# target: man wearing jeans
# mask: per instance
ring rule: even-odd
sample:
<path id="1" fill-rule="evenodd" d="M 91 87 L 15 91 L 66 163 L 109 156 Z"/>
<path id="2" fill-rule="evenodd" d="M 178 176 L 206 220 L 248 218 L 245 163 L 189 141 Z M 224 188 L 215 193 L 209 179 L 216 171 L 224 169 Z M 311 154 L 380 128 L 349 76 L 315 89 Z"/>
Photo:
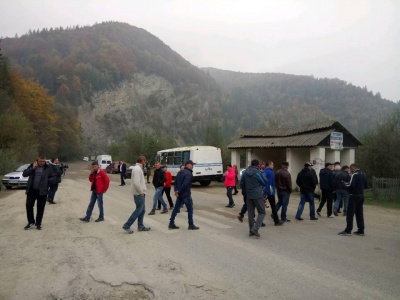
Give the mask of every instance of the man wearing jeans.
<path id="1" fill-rule="evenodd" d="M 277 213 L 282 206 L 281 215 L 281 221 L 286 222 L 290 222 L 286 215 L 290 197 L 292 190 L 292 184 L 291 175 L 288 171 L 289 163 L 284 161 L 282 164 L 282 168 L 276 172 L 275 177 L 275 183 L 277 191 L 278 199 L 276 206 Z"/>
<path id="2" fill-rule="evenodd" d="M 170 222 L 168 228 L 171 229 L 179 229 L 179 227 L 175 225 L 174 221 L 177 214 L 183 204 L 185 204 L 187 208 L 188 214 L 188 230 L 198 230 L 200 227 L 195 226 L 193 220 L 193 202 L 191 196 L 191 188 L 193 175 L 192 174 L 193 166 L 194 164 L 192 160 L 188 160 L 185 164 L 184 169 L 180 170 L 177 175 L 175 181 L 174 188 L 175 196 L 177 197 L 175 205 L 171 215 Z"/>
<path id="3" fill-rule="evenodd" d="M 110 180 L 107 174 L 103 171 L 96 160 L 92 164 L 92 170 L 89 176 L 89 180 L 91 183 L 91 191 L 92 191 L 91 195 L 90 202 L 87 209 L 86 216 L 79 219 L 84 222 L 89 222 L 94 206 L 97 200 L 99 211 L 99 217 L 94 222 L 99 222 L 104 221 L 103 200 L 103 194 L 108 190 L 109 186 Z"/>
<path id="4" fill-rule="evenodd" d="M 145 198 L 146 188 L 144 176 L 143 169 L 146 163 L 146 159 L 144 156 L 140 156 L 137 160 L 136 165 L 132 168 L 131 185 L 131 193 L 136 204 L 136 208 L 125 224 L 123 225 L 122 229 L 126 231 L 127 233 L 132 234 L 133 232 L 130 228 L 137 218 L 138 221 L 138 231 L 149 231 L 150 229 L 149 227 L 145 227 L 143 223 L 144 216 L 145 212 Z"/>
<path id="5" fill-rule="evenodd" d="M 302 221 L 301 215 L 302 215 L 304 208 L 305 202 L 310 202 L 310 220 L 319 220 L 315 216 L 314 192 L 317 184 L 317 179 L 312 169 L 312 163 L 306 162 L 303 169 L 299 172 L 296 180 L 296 184 L 300 187 L 300 194 L 301 198 L 296 215 L 296 220 Z"/>
<path id="6" fill-rule="evenodd" d="M 168 212 L 167 206 L 163 198 L 162 193 L 163 195 L 164 184 L 166 180 L 166 175 L 161 166 L 159 162 L 156 162 L 154 166 L 155 168 L 152 182 L 155 188 L 155 193 L 153 199 L 153 206 L 151 212 L 148 214 L 154 216 L 158 201 L 160 201 L 163 208 L 162 214 L 164 214 Z"/>
<path id="7" fill-rule="evenodd" d="M 346 165 L 342 167 L 340 171 L 335 174 L 334 181 L 334 186 L 336 194 L 336 202 L 335 200 L 333 212 L 335 216 L 338 216 L 339 211 L 341 202 L 343 202 L 343 216 L 346 216 L 347 212 L 348 202 L 349 198 L 349 194 L 346 188 L 345 183 L 350 181 L 349 169 L 350 168 Z"/>
<path id="8" fill-rule="evenodd" d="M 246 199 L 246 203 L 248 211 L 249 232 L 249 236 L 254 236 L 260 239 L 260 234 L 257 232 L 262 225 L 265 215 L 265 201 L 263 198 L 263 189 L 267 184 L 268 181 L 263 172 L 258 169 L 259 161 L 257 160 L 253 160 L 250 167 L 248 167 L 242 176 L 241 183 L 241 188 L 245 190 Z M 255 222 L 255 209 L 257 209 L 258 216 Z"/>

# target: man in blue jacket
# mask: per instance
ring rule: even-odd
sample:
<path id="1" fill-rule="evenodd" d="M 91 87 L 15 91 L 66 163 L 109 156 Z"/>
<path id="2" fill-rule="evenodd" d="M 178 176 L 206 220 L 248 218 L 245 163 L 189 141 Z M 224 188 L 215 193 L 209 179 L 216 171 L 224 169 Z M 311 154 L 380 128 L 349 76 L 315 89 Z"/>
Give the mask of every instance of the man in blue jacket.
<path id="1" fill-rule="evenodd" d="M 271 216 L 272 217 L 274 221 L 274 225 L 277 226 L 283 225 L 284 222 L 279 219 L 276 209 L 275 192 L 275 184 L 274 173 L 273 169 L 275 164 L 271 161 L 269 159 L 266 163 L 266 168 L 264 169 L 264 173 L 268 181 L 265 187 L 264 188 L 264 195 L 268 200 L 270 204 L 272 213 Z"/>
<path id="2" fill-rule="evenodd" d="M 170 222 L 168 228 L 171 229 L 179 229 L 179 227 L 175 225 L 174 221 L 177 214 L 183 204 L 185 204 L 187 208 L 188 214 L 188 224 L 189 222 L 188 230 L 198 230 L 200 227 L 195 226 L 193 220 L 193 202 L 191 196 L 191 188 L 193 175 L 192 174 L 192 170 L 194 164 L 192 160 L 188 160 L 185 164 L 185 168 L 179 171 L 175 179 L 174 188 L 176 198 L 177 197 L 175 205 L 171 215 Z"/>
<path id="3" fill-rule="evenodd" d="M 262 225 L 265 215 L 265 202 L 263 196 L 263 187 L 266 186 L 268 181 L 263 172 L 258 169 L 259 161 L 257 160 L 253 160 L 250 167 L 248 167 L 242 176 L 241 183 L 241 188 L 245 190 L 247 208 L 248 210 L 248 220 L 249 224 L 250 236 L 260 237 L 258 230 Z M 257 209 L 258 214 L 256 222 L 255 220 L 255 209 Z"/>

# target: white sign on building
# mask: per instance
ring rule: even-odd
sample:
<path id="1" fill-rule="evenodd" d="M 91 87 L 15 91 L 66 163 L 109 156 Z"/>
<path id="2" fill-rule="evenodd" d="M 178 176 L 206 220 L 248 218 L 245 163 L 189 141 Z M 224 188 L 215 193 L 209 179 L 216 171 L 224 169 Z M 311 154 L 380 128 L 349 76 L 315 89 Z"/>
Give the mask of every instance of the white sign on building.
<path id="1" fill-rule="evenodd" d="M 343 133 L 339 132 L 332 132 L 330 136 L 330 145 L 331 149 L 338 150 L 342 150 L 343 148 Z"/>

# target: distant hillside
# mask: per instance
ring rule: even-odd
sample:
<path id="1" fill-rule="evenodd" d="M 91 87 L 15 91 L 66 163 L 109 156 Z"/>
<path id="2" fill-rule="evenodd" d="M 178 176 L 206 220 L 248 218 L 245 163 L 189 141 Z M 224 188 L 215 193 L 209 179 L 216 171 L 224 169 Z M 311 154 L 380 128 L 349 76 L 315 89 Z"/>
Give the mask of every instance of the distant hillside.
<path id="1" fill-rule="evenodd" d="M 317 79 L 312 76 L 303 76 L 274 73 L 245 73 L 221 70 L 213 68 L 205 68 L 202 70 L 215 79 L 224 92 L 229 102 L 224 104 L 224 120 L 234 120 L 227 125 L 233 129 L 238 128 L 254 128 L 295 126 L 312 122 L 334 119 L 339 121 L 356 135 L 360 135 L 368 129 L 384 121 L 397 105 L 389 100 L 382 99 L 379 94 L 375 95 L 365 88 L 360 88 L 339 79 Z"/>
<path id="2" fill-rule="evenodd" d="M 142 29 L 124 23 L 108 22 L 89 27 L 59 28 L 32 32 L 19 38 L 5 38 L 2 43 L 4 53 L 25 76 L 37 78 L 55 97 L 58 103 L 70 103 L 75 107 L 82 125 L 85 146 L 89 149 L 104 148 L 109 141 L 121 139 L 130 129 L 156 130 L 182 143 L 196 143 L 203 139 L 205 126 L 212 120 L 220 119 L 221 99 L 222 95 L 216 82 L 199 69 L 185 60 L 155 36 Z"/>
<path id="3" fill-rule="evenodd" d="M 268 126 L 292 126 L 332 118 L 337 120 L 357 135 L 383 120 L 393 108 L 395 104 L 367 91 L 337 79 L 318 79 L 311 77 L 269 73 L 263 74 L 241 73 L 208 68 L 201 70 L 191 64 L 156 37 L 145 30 L 124 23 L 107 22 L 92 26 L 67 28 L 53 28 L 30 32 L 18 38 L 5 38 L 2 42 L 3 54 L 9 57 L 14 67 L 18 68 L 24 76 L 35 78 L 54 95 L 61 114 L 63 107 L 68 107 L 69 119 L 74 114 L 81 124 L 84 147 L 86 151 L 97 151 L 103 149 L 112 141 L 119 141 L 132 129 L 148 132 L 156 131 L 183 145 L 203 142 L 207 128 L 211 125 L 219 125 L 228 141 L 237 135 L 240 129 L 257 128 Z"/>

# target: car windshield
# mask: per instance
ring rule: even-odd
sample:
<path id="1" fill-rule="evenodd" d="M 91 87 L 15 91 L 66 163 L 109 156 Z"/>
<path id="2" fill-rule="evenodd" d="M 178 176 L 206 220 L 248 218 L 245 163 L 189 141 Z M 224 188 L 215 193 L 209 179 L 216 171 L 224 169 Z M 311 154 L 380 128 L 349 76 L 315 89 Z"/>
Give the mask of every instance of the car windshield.
<path id="1" fill-rule="evenodd" d="M 30 164 L 25 164 L 21 166 L 17 169 L 14 171 L 21 172 L 22 172 L 28 168 Z"/>

